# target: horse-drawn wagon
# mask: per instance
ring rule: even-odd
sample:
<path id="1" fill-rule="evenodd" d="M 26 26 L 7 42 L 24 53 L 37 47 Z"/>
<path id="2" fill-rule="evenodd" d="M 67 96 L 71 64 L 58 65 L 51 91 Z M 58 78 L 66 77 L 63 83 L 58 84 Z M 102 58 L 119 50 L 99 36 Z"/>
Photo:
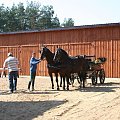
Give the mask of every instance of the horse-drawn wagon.
<path id="1" fill-rule="evenodd" d="M 69 90 L 69 78 L 71 78 L 72 85 L 74 83 L 74 79 L 77 78 L 77 79 L 80 84 L 80 87 L 82 84 L 84 88 L 85 86 L 85 82 L 86 78 L 90 78 L 92 79 L 92 83 L 94 86 L 97 82 L 97 78 L 99 77 L 101 85 L 102 84 L 103 84 L 105 80 L 105 72 L 102 66 L 106 60 L 106 58 L 100 58 L 93 60 L 91 59 L 94 57 L 95 59 L 95 56 L 86 56 L 86 54 L 84 57 L 78 56 L 73 56 L 73 57 L 68 55 L 68 53 L 64 50 L 60 48 L 57 48 L 56 52 L 54 53 L 51 52 L 47 47 L 43 47 L 43 48 L 40 53 L 41 53 L 41 59 L 42 61 L 45 57 L 47 62 L 48 73 L 51 79 L 52 87 L 52 89 L 54 89 L 53 76 L 52 74 L 54 73 L 56 77 L 57 86 L 57 90 L 59 90 L 58 78 L 58 74 L 59 74 L 61 78 L 61 82 L 63 78 L 63 88 L 65 91 L 65 78 L 67 82 L 67 90 Z"/>
<path id="2" fill-rule="evenodd" d="M 98 81 L 99 78 L 101 84 L 103 84 L 105 80 L 105 71 L 103 67 L 103 65 L 106 61 L 106 58 L 102 57 L 95 59 L 95 56 L 88 56 L 84 55 L 84 58 L 88 61 L 89 67 L 88 71 L 86 73 L 86 79 L 91 79 L 93 85 L 96 85 Z M 78 83 L 80 83 L 80 80 L 77 74 L 78 73 L 74 73 L 72 74 L 71 75 L 71 83 L 73 84 L 75 79 L 77 79 Z"/>

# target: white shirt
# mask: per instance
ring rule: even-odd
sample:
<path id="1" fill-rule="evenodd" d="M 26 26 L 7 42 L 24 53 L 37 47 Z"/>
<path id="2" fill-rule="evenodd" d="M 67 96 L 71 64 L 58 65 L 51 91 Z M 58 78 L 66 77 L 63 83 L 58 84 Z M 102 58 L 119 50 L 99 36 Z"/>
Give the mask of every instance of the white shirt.
<path id="1" fill-rule="evenodd" d="M 10 56 L 4 61 L 3 67 L 4 69 L 7 64 L 9 72 L 14 71 L 18 71 L 18 66 L 19 62 L 18 62 L 17 58 Z"/>

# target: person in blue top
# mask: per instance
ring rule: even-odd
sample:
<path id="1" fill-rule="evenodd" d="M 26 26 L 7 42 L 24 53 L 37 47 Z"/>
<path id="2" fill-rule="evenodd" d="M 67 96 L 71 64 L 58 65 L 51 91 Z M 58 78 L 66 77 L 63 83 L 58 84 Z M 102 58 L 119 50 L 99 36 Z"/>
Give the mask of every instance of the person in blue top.
<path id="1" fill-rule="evenodd" d="M 41 62 L 41 60 L 39 59 L 34 58 L 36 57 L 36 53 L 34 52 L 33 51 L 32 56 L 30 60 L 30 80 L 28 84 L 28 91 L 30 91 L 30 87 L 32 83 L 32 91 L 34 91 L 34 85 L 36 74 L 37 64 Z"/>

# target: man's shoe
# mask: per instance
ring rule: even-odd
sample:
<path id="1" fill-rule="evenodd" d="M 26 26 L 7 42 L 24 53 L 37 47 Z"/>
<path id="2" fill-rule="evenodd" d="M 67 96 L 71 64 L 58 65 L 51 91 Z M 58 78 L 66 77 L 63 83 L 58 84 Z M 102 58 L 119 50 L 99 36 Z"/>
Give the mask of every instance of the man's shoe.
<path id="1" fill-rule="evenodd" d="M 17 93 L 17 90 L 15 90 L 12 92 Z"/>
<path id="2" fill-rule="evenodd" d="M 27 92 L 30 92 L 30 89 L 28 89 Z"/>
<path id="3" fill-rule="evenodd" d="M 12 91 L 7 92 L 10 94 L 14 92 Z"/>

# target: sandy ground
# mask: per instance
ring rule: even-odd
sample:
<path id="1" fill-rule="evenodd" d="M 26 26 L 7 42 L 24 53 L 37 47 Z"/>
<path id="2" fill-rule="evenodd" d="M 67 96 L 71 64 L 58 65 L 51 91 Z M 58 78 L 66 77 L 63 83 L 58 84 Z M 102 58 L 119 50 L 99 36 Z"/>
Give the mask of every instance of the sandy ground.
<path id="1" fill-rule="evenodd" d="M 35 89 L 37 89 L 33 92 L 28 92 L 27 90 L 27 86 L 29 79 L 29 77 L 22 77 L 18 78 L 18 83 L 17 92 L 12 94 L 8 94 L 8 82 L 7 78 L 0 78 L 0 120 L 120 120 L 120 79 L 106 79 L 104 84 L 102 85 L 98 83 L 95 87 L 91 85 L 91 80 L 87 80 L 86 88 L 79 88 L 79 84 L 78 84 L 77 80 L 75 80 L 74 87 L 70 86 L 70 90 L 68 91 L 63 91 L 61 87 L 59 92 L 56 89 L 56 83 L 54 80 L 55 88 L 54 90 L 51 89 L 51 85 L 50 78 L 48 77 L 40 77 L 36 78 L 35 85 Z"/>

